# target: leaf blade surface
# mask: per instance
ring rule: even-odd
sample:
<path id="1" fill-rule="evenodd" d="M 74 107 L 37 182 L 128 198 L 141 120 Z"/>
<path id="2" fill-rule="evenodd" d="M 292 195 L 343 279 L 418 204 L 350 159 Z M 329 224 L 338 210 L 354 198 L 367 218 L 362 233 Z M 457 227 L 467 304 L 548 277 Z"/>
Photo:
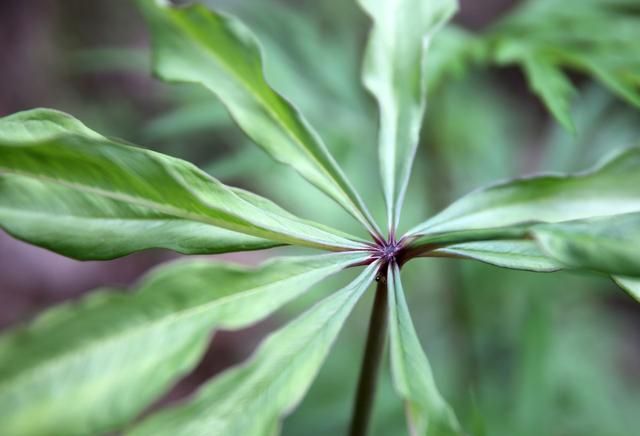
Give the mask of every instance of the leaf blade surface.
<path id="1" fill-rule="evenodd" d="M 362 259 L 361 255 L 338 253 L 326 255 L 277 259 L 254 269 L 204 261 L 183 261 L 155 271 L 144 279 L 132 295 L 108 291 L 98 292 L 79 303 L 64 305 L 49 311 L 28 325 L 0 337 L 0 418 L 4 435 L 12 436 L 51 434 L 92 434 L 115 429 L 129 421 L 181 376 L 193 368 L 200 358 L 214 329 L 240 329 L 262 319 L 324 278 Z M 73 408 L 60 396 L 74 399 Z"/>
<path id="2" fill-rule="evenodd" d="M 67 130 L 69 122 L 63 126 L 63 136 L 59 136 L 60 124 L 37 124 L 38 129 L 33 129 L 35 140 L 16 142 L 10 129 L 7 140 L 3 137 L 4 125 L 14 119 L 16 115 L 0 120 L 0 173 L 12 176 L 27 177 L 40 182 L 39 190 L 24 193 L 25 197 L 34 196 L 48 186 L 60 186 L 77 192 L 75 199 L 84 197 L 87 201 L 72 203 L 60 195 L 62 191 L 53 190 L 51 201 L 58 201 L 67 210 L 72 206 L 78 208 L 75 212 L 81 216 L 94 213 L 114 218 L 114 212 L 126 213 L 131 217 L 164 216 L 213 226 L 284 244 L 297 244 L 329 249 L 359 248 L 363 244 L 351 241 L 341 233 L 296 217 L 286 212 L 269 201 L 254 194 L 228 187 L 187 162 L 151 151 L 133 147 L 103 137 L 92 131 L 85 132 L 86 127 Z M 38 110 L 20 114 L 19 118 L 41 119 L 43 113 L 49 115 L 48 111 Z M 95 208 L 87 211 L 83 207 Z"/>
<path id="3" fill-rule="evenodd" d="M 133 428 L 129 434 L 137 436 L 150 435 L 221 435 L 240 434 L 248 436 L 269 435 L 278 434 L 279 420 L 293 408 L 302 398 L 318 371 L 348 314 L 375 277 L 376 264 L 372 264 L 353 282 L 320 302 L 296 319 L 270 335 L 260 346 L 251 358 L 244 363 L 225 372 L 207 384 L 190 400 L 176 407 L 151 416 Z"/>
<path id="4" fill-rule="evenodd" d="M 388 1 L 384 0 L 358 0 L 361 7 L 371 16 L 373 24 L 366 52 L 362 76 L 363 83 L 377 100 L 380 114 L 379 151 L 381 175 L 390 228 L 396 228 L 419 139 L 420 129 L 426 106 L 427 76 L 427 50 L 434 33 L 453 15 L 457 8 L 456 0 L 437 0 L 433 1 L 407 0 Z"/>
<path id="5" fill-rule="evenodd" d="M 394 386 L 398 394 L 405 400 L 409 432 L 412 436 L 425 435 L 429 436 L 460 435 L 464 434 L 451 408 L 441 395 L 435 383 L 431 367 L 423 350 L 412 322 L 400 279 L 400 270 L 394 262 L 389 268 L 387 275 L 389 298 L 389 329 L 391 364 Z"/>
<path id="6" fill-rule="evenodd" d="M 154 54 L 154 73 L 165 81 L 195 83 L 203 85 L 215 94 L 227 108 L 232 117 L 248 136 L 276 160 L 291 166 L 306 179 L 336 201 L 371 231 L 376 232 L 375 225 L 366 207 L 318 135 L 294 106 L 271 88 L 264 75 L 261 49 L 254 35 L 240 22 L 234 18 L 211 11 L 202 5 L 195 4 L 183 7 L 171 7 L 168 2 L 152 0 L 140 0 L 139 4 L 151 29 Z"/>

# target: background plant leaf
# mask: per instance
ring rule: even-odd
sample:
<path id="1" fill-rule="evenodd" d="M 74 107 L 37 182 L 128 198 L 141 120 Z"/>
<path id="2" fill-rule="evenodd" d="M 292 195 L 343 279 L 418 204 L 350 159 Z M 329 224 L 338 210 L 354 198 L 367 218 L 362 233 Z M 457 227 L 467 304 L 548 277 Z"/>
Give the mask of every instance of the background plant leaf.
<path id="1" fill-rule="evenodd" d="M 434 85 L 442 84 L 444 77 L 469 73 L 474 66 L 503 65 L 516 65 L 522 67 L 533 92 L 537 94 L 557 120 L 567 129 L 573 130 L 571 107 L 575 93 L 566 70 L 581 73 L 592 77 L 628 103 L 640 108 L 640 52 L 637 42 L 640 37 L 640 10 L 635 0 L 570 0 L 559 3 L 553 0 L 527 0 L 514 7 L 496 24 L 477 34 L 470 34 L 455 26 L 449 26 L 434 46 L 434 55 L 443 61 L 431 66 L 430 75 L 435 78 Z"/>
<path id="2" fill-rule="evenodd" d="M 304 177 L 335 200 L 372 232 L 376 232 L 374 223 L 362 201 L 330 154 L 319 136 L 293 106 L 269 86 L 264 75 L 260 47 L 252 33 L 236 19 L 213 12 L 201 5 L 174 7 L 163 1 L 151 0 L 138 1 L 152 32 L 154 72 L 162 79 L 173 82 L 185 82 L 202 84 L 215 94 L 225 105 L 233 118 L 251 139 L 277 160 L 293 167 Z"/>
<path id="3" fill-rule="evenodd" d="M 157 269 L 143 280 L 132 295 L 106 290 L 96 292 L 78 303 L 67 304 L 50 310 L 28 325 L 0 336 L 0 419 L 3 435 L 18 436 L 49 434 L 93 434 L 117 428 L 133 418 L 199 361 L 214 329 L 240 329 L 264 318 L 326 277 L 362 259 L 362 255 L 341 253 L 307 257 L 275 259 L 255 269 L 205 261 L 182 261 Z M 59 395 L 74 399 L 72 406 Z"/>
<path id="4" fill-rule="evenodd" d="M 375 262 L 365 269 L 355 281 L 320 302 L 296 319 L 270 335 L 248 361 L 225 372 L 202 387 L 192 400 L 151 416 L 132 429 L 129 434 L 138 436 L 147 435 L 192 435 L 197 434 L 262 436 L 279 434 L 280 419 L 294 408 L 302 398 L 318 372 L 343 324 L 355 304 L 374 279 L 377 266 Z"/>
<path id="5" fill-rule="evenodd" d="M 569 131 L 575 132 L 575 127 L 572 119 L 570 110 L 571 106 L 571 100 L 576 93 L 576 89 L 568 78 L 558 69 L 548 62 L 543 59 L 530 58 L 525 56 L 520 62 L 529 82 L 529 86 L 534 92 L 538 94 L 554 117 Z"/>
<path id="6" fill-rule="evenodd" d="M 396 228 L 420 134 L 420 129 L 426 105 L 426 81 L 427 49 L 433 35 L 457 10 L 456 0 L 441 0 L 431 1 L 409 0 L 390 1 L 380 0 L 359 0 L 360 5 L 372 17 L 373 25 L 367 49 L 363 71 L 363 82 L 378 102 L 380 114 L 379 152 L 382 183 L 386 201 L 390 228 Z"/>
<path id="7" fill-rule="evenodd" d="M 400 270 L 394 262 L 389 268 L 387 275 L 389 298 L 389 326 L 391 365 L 394 385 L 397 392 L 405 401 L 407 413 L 409 432 L 412 436 L 425 435 L 429 436 L 464 435 L 451 408 L 443 398 L 438 390 L 428 361 L 418 338 L 408 309 L 400 279 Z"/>

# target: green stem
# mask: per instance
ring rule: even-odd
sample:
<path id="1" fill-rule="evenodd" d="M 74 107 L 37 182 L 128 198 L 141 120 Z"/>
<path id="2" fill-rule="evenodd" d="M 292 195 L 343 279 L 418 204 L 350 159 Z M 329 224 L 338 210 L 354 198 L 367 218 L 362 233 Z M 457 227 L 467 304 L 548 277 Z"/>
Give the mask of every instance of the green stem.
<path id="1" fill-rule="evenodd" d="M 386 268 L 382 268 L 378 276 L 378 282 L 369 325 L 368 335 L 361 367 L 358 385 L 353 410 L 349 436 L 366 436 L 369 428 L 377 384 L 379 368 L 381 363 L 386 341 L 388 312 L 387 303 L 388 295 L 386 279 Z"/>

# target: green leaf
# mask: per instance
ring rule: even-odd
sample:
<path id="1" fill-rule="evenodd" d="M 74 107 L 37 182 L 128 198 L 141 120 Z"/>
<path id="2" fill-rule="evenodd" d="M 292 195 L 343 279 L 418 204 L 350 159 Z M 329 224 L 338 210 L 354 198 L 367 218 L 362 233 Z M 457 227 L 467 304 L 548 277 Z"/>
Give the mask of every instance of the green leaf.
<path id="1" fill-rule="evenodd" d="M 309 257 L 276 259 L 255 269 L 204 261 L 179 262 L 156 270 L 144 279 L 133 294 L 110 291 L 96 292 L 80 302 L 60 306 L 46 313 L 27 326 L 8 333 L 0 338 L 0 418 L 3 436 L 96 434 L 117 428 L 132 419 L 183 375 L 196 365 L 209 341 L 213 329 L 240 329 L 263 319 L 322 279 L 352 264 L 362 261 L 363 255 L 340 253 Z"/>
<path id="2" fill-rule="evenodd" d="M 571 113 L 572 101 L 577 92 L 570 80 L 562 70 L 555 65 L 553 55 L 540 50 L 536 51 L 530 47 L 526 41 L 502 39 L 494 56 L 499 65 L 506 65 L 518 63 L 522 67 L 532 91 L 539 96 L 552 114 L 562 126 L 572 133 L 576 132 Z"/>
<path id="3" fill-rule="evenodd" d="M 394 385 L 397 392 L 405 401 L 407 413 L 409 432 L 412 436 L 431 436 L 462 435 L 463 433 L 452 409 L 442 397 L 436 386 L 429 362 L 422 348 L 410 316 L 400 278 L 400 272 L 397 264 L 393 263 L 390 267 L 387 274 L 389 297 L 389 323 L 391 364 Z"/>
<path id="4" fill-rule="evenodd" d="M 72 116 L 60 111 L 44 108 L 38 108 L 20 112 L 4 117 L 0 118 L 0 140 L 3 142 L 15 143 L 26 142 L 34 142 L 48 140 L 59 136 L 70 135 L 70 134 L 83 136 L 95 140 L 105 140 L 104 136 L 90 129 L 81 122 Z"/>
<path id="5" fill-rule="evenodd" d="M 346 318 L 355 304 L 373 280 L 378 264 L 372 264 L 351 284 L 323 300 L 293 321 L 271 334 L 248 361 L 223 373 L 206 385 L 190 400 L 183 404 L 151 416 L 132 429 L 131 436 L 153 435 L 190 436 L 198 434 L 219 435 L 241 435 L 245 436 L 274 435 L 279 432 L 280 420 L 299 403 L 318 372 Z"/>
<path id="6" fill-rule="evenodd" d="M 470 259 L 505 268 L 541 272 L 554 272 L 566 267 L 566 265 L 559 262 L 543 252 L 534 241 L 526 240 L 499 240 L 495 241 L 479 241 L 456 244 L 441 248 L 425 254 L 425 256 L 442 257 L 452 257 Z"/>
<path id="7" fill-rule="evenodd" d="M 496 239 L 503 230 L 509 240 L 513 238 L 514 227 L 526 227 L 535 223 L 546 222 L 550 223 L 635 212 L 640 212 L 640 148 L 631 148 L 620 153 L 600 166 L 588 172 L 569 175 L 549 175 L 509 181 L 475 191 L 463 197 L 432 218 L 419 225 L 408 233 L 412 236 L 422 236 L 414 244 L 419 245 L 424 242 L 434 239 L 446 240 L 449 234 L 453 235 L 457 232 L 468 232 L 470 240 L 478 239 L 474 234 L 476 230 L 487 233 L 486 239 Z M 465 242 L 460 237 L 454 242 Z"/>
<path id="8" fill-rule="evenodd" d="M 495 49 L 494 58 L 500 63 L 520 63 L 525 70 L 533 87 L 559 121 L 567 128 L 571 128 L 569 106 L 573 92 L 570 83 L 561 68 L 577 70 L 593 76 L 611 90 L 632 104 L 640 107 L 640 53 L 637 42 L 640 37 L 640 14 L 635 0 L 567 0 L 560 3 L 553 0 L 528 0 L 503 19 L 487 36 L 487 44 Z"/>
<path id="9" fill-rule="evenodd" d="M 456 0 L 436 0 L 432 1 L 414 0 L 359 0 L 360 5 L 372 17 L 373 25 L 367 49 L 362 81 L 378 102 L 380 113 L 379 153 L 384 194 L 386 199 L 390 228 L 396 228 L 420 134 L 420 129 L 426 105 L 425 96 L 427 89 L 427 49 L 434 34 L 457 10 Z"/>
<path id="10" fill-rule="evenodd" d="M 128 146 L 120 142 L 101 137 L 64 114 L 40 110 L 16 115 L 0 120 L 0 174 L 25 177 L 40 183 L 15 187 L 21 178 L 5 179 L 4 186 L 13 189 L 14 195 L 1 197 L 2 209 L 24 207 L 10 213 L 6 227 L 16 232 L 19 237 L 30 240 L 30 230 L 15 225 L 16 215 L 25 214 L 24 206 L 29 200 L 51 195 L 46 204 L 32 205 L 29 210 L 47 214 L 52 203 L 58 203 L 57 210 L 73 217 L 93 217 L 101 219 L 145 220 L 134 225 L 138 228 L 153 227 L 158 219 L 178 224 L 169 223 L 173 232 L 180 232 L 180 238 L 188 239 L 194 236 L 192 222 L 215 226 L 280 243 L 289 243 L 334 250 L 363 248 L 363 244 L 346 239 L 343 234 L 298 218 L 284 211 L 267 200 L 246 192 L 229 188 L 187 162 L 154 152 Z M 75 248 L 88 248 L 81 242 L 71 242 L 58 239 L 65 236 L 65 226 L 58 229 L 33 229 L 34 241 L 62 251 L 80 258 L 86 256 Z M 231 242 L 229 246 L 214 246 L 212 252 L 225 251 L 247 244 L 265 244 L 242 236 L 237 241 L 230 233 L 224 233 Z M 141 231 L 138 240 L 130 243 L 132 249 L 149 247 L 154 232 Z M 96 257 L 107 257 L 124 252 L 121 247 L 110 247 L 96 250 Z M 14 142 L 27 137 L 27 131 L 35 140 L 24 142 Z M 74 133 L 56 137 L 59 129 Z M 52 122 L 56 117 L 62 118 L 65 124 Z M 204 235 L 209 237 L 218 229 L 212 229 Z M 66 196 L 69 190 L 77 191 L 74 196 Z M 43 239 L 42 231 L 53 233 Z M 173 249 L 181 243 L 173 241 Z M 103 223 L 93 229 L 105 228 Z M 9 132 L 5 140 L 5 129 Z M 22 123 L 28 117 L 29 123 Z M 25 132 L 19 130 L 21 124 Z M 65 225 L 68 231 L 69 221 Z"/>
<path id="11" fill-rule="evenodd" d="M 579 269 L 609 274 L 640 277 L 640 259 L 637 248 L 640 244 L 640 212 L 558 223 L 533 225 L 528 228 L 519 228 L 513 235 L 524 239 L 491 240 L 491 232 L 462 232 L 461 236 L 455 233 L 441 236 L 439 243 L 448 243 L 455 242 L 454 237 L 471 240 L 471 236 L 480 238 L 485 235 L 488 239 L 461 243 L 455 243 L 440 248 L 437 242 L 422 246 L 424 257 L 451 257 L 472 259 L 501 267 L 541 272 L 550 272 L 562 269 Z M 495 229 L 493 233 L 500 236 L 500 229 Z"/>
<path id="12" fill-rule="evenodd" d="M 544 252 L 569 267 L 584 269 L 611 274 L 640 277 L 640 213 L 631 213 L 617 216 L 535 226 L 531 231 Z"/>
<path id="13" fill-rule="evenodd" d="M 635 278 L 631 278 L 619 276 L 613 276 L 614 280 L 617 284 L 628 292 L 634 298 L 640 302 L 640 279 Z"/>
<path id="14" fill-rule="evenodd" d="M 571 112 L 572 100 L 576 93 L 576 90 L 567 76 L 560 70 L 554 67 L 548 62 L 542 59 L 532 56 L 527 56 L 522 61 L 522 66 L 529 82 L 529 85 L 534 92 L 539 95 L 547 107 L 560 123 L 564 127 L 569 131 L 575 133 L 575 126 L 572 119 Z"/>
<path id="15" fill-rule="evenodd" d="M 129 204 L 85 193 L 62 186 L 39 181 L 32 178 L 14 175 L 0 175 L 0 226 L 14 237 L 70 257 L 82 260 L 100 260 L 111 259 L 149 248 L 164 248 L 186 254 L 208 254 L 263 249 L 283 245 L 276 242 L 250 236 L 201 223 L 177 218 L 145 208 L 132 208 Z"/>
<path id="16" fill-rule="evenodd" d="M 286 100 L 269 86 L 264 75 L 261 51 L 257 40 L 249 30 L 236 19 L 213 12 L 201 5 L 174 7 L 161 0 L 138 0 L 152 32 L 154 72 L 164 80 L 174 82 L 188 82 L 202 84 L 215 94 L 227 108 L 233 118 L 252 140 L 278 161 L 292 166 L 304 177 L 335 200 L 368 228 L 372 233 L 376 233 L 375 225 L 362 201 L 330 154 L 319 136 L 297 110 Z"/>

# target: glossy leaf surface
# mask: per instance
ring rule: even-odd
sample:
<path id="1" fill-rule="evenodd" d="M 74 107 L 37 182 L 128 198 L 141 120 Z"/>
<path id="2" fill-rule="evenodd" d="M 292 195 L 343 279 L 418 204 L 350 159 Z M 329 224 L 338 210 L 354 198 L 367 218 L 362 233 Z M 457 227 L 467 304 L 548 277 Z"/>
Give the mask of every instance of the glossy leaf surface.
<path id="1" fill-rule="evenodd" d="M 354 282 L 323 300 L 293 321 L 271 334 L 248 361 L 223 373 L 201 388 L 193 399 L 183 404 L 151 416 L 133 429 L 129 434 L 138 436 L 151 435 L 191 436 L 196 435 L 239 435 L 250 436 L 275 435 L 279 433 L 280 419 L 292 410 L 302 398 L 318 372 L 346 318 L 355 304 L 373 280 L 377 264 L 368 267 Z"/>
<path id="2" fill-rule="evenodd" d="M 414 0 L 359 0 L 360 5 L 374 20 L 366 54 L 362 81 L 378 102 L 380 113 L 379 151 L 382 182 L 386 200 L 390 228 L 396 228 L 419 139 L 421 125 L 426 105 L 428 47 L 434 34 L 457 10 L 456 0 L 436 0 L 432 1 Z"/>
<path id="3" fill-rule="evenodd" d="M 566 266 L 543 252 L 535 242 L 530 240 L 491 240 L 489 241 L 480 241 L 455 244 L 437 249 L 427 255 L 432 256 L 456 257 L 476 260 L 493 265 L 506 268 L 542 272 L 551 272 L 559 270 Z"/>
<path id="4" fill-rule="evenodd" d="M 389 297 L 389 325 L 391 366 L 394 385 L 397 392 L 405 401 L 407 413 L 409 432 L 412 436 L 426 436 L 464 435 L 453 412 L 441 395 L 436 385 L 430 365 L 420 343 L 411 318 L 400 279 L 400 270 L 394 262 L 389 268 L 387 278 Z"/>
<path id="5" fill-rule="evenodd" d="M 77 303 L 64 305 L 51 310 L 28 325 L 8 333 L 0 338 L 0 420 L 3 435 L 16 436 L 51 434 L 95 434 L 116 428 L 134 417 L 169 387 L 178 378 L 194 367 L 200 358 L 214 329 L 239 329 L 252 324 L 265 317 L 324 278 L 360 260 L 362 256 L 351 254 L 329 254 L 320 256 L 277 259 L 255 269 L 204 261 L 179 262 L 156 270 L 143 280 L 133 294 L 102 290 Z"/>
<path id="6" fill-rule="evenodd" d="M 85 260 L 98 260 L 111 259 L 149 248 L 164 248 L 186 254 L 208 254 L 269 248 L 283 244 L 250 236 L 194 221 L 182 219 L 146 208 L 134 208 L 125 203 L 98 196 L 85 194 L 76 190 L 17 175 L 2 175 L 0 179 L 0 227 L 15 237 L 73 258 Z"/>
<path id="7" fill-rule="evenodd" d="M 640 148 L 631 148 L 617 155 L 594 170 L 580 174 L 540 176 L 506 182 L 475 191 L 463 197 L 437 215 L 413 229 L 410 234 L 416 235 L 439 234 L 487 229 L 495 229 L 494 235 L 499 234 L 502 227 L 506 229 L 541 222 L 558 222 L 600 216 L 607 216 L 640 211 Z"/>
<path id="8" fill-rule="evenodd" d="M 640 213 L 631 213 L 612 217 L 600 218 L 547 225 L 534 226 L 533 234 L 544 251 L 568 267 L 579 268 L 611 274 L 640 277 Z"/>
<path id="9" fill-rule="evenodd" d="M 55 127 L 49 132 L 38 130 L 34 134 L 38 139 L 25 142 L 11 130 L 6 140 L 0 131 L 0 174 L 26 177 L 35 181 L 22 187 L 16 186 L 17 177 L 4 184 L 12 194 L 7 196 L 3 208 L 21 215 L 31 199 L 49 195 L 48 203 L 55 202 L 57 210 L 73 217 L 94 216 L 98 219 L 151 220 L 145 224 L 137 223 L 133 226 L 150 226 L 152 231 L 158 219 L 168 221 L 174 219 L 177 225 L 169 227 L 186 239 L 194 236 L 186 221 L 210 225 L 281 243 L 290 243 L 330 249 L 357 248 L 360 244 L 343 237 L 340 232 L 334 232 L 286 213 L 269 201 L 253 194 L 227 187 L 187 162 L 154 152 L 133 147 L 89 133 L 74 125 L 73 134 L 58 136 Z M 153 244 L 148 234 L 142 231 L 132 248 L 146 247 Z M 57 249 L 51 240 L 64 239 L 64 231 L 55 236 L 55 228 L 47 241 L 42 241 L 42 236 L 36 232 L 36 237 L 50 248 Z M 260 242 L 243 236 L 232 242 L 230 247 Z M 83 257 L 82 251 L 69 251 L 66 241 L 60 240 L 61 249 L 76 257 Z M 118 254 L 118 246 L 95 255 L 107 257 Z M 27 240 L 29 235 L 9 223 L 8 227 Z M 45 214 L 51 207 L 43 204 L 30 207 Z M 73 197 L 61 196 L 68 190 L 76 191 Z M 43 112 L 39 110 L 32 118 L 39 119 Z M 211 251 L 229 251 L 219 246 Z M 35 125 L 50 127 L 48 122 Z M 229 233 L 223 232 L 227 238 L 233 239 Z M 24 119 L 29 113 L 19 115 Z"/>
<path id="10" fill-rule="evenodd" d="M 371 230 L 375 227 L 364 205 L 318 135 L 293 105 L 271 88 L 264 75 L 261 49 L 256 39 L 249 29 L 234 18 L 211 11 L 202 5 L 179 7 L 170 6 L 168 2 L 155 0 L 140 0 L 140 4 L 152 32 L 154 72 L 162 79 L 173 82 L 185 82 L 202 84 L 215 94 L 227 108 L 235 121 L 253 141 L 278 161 L 289 164 L 304 177 L 335 200 Z"/>

